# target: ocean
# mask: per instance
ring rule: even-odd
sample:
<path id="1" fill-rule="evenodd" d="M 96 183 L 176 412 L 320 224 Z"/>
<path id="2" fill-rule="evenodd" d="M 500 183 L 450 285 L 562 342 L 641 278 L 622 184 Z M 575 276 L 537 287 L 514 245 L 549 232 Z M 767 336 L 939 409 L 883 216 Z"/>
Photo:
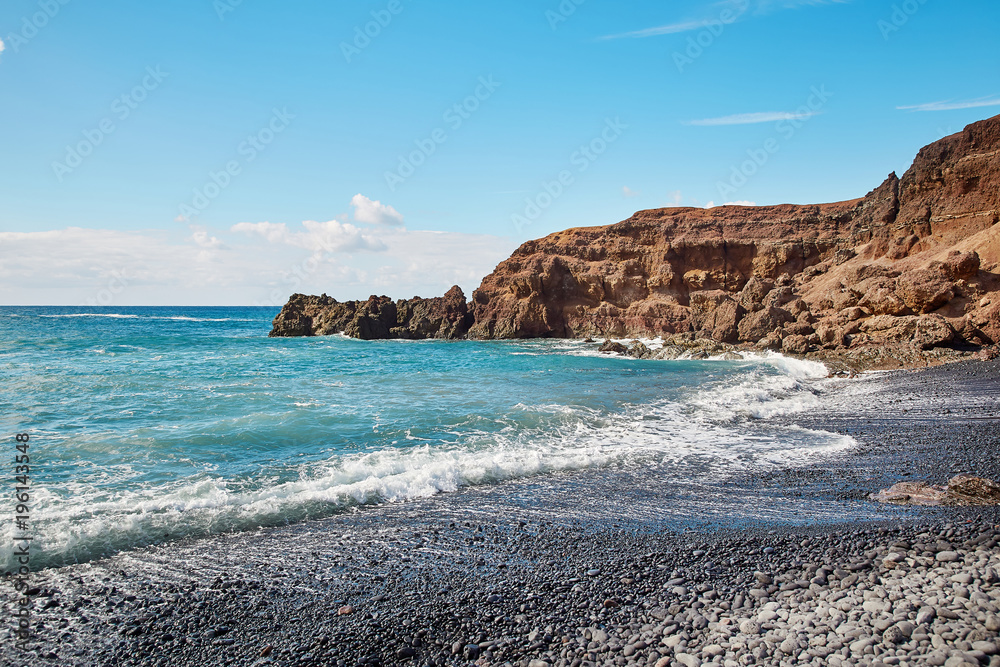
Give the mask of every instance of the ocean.
<path id="1" fill-rule="evenodd" d="M 795 426 L 773 418 L 814 408 L 822 402 L 827 372 L 821 364 L 768 355 L 737 360 L 638 360 L 600 355 L 596 344 L 563 340 L 497 341 L 359 341 L 340 336 L 290 339 L 267 338 L 276 308 L 139 308 L 0 307 L 1 430 L 9 450 L 7 480 L 13 486 L 15 433 L 30 433 L 32 569 L 82 562 L 156 543 L 325 517 L 377 503 L 402 502 L 477 485 L 583 469 L 658 465 L 677 481 L 717 480 L 752 467 L 802 466 L 855 445 L 849 436 Z M 1 529 L 7 542 L 20 532 L 10 520 Z M 7 550 L 5 570 L 13 567 L 13 555 Z"/>

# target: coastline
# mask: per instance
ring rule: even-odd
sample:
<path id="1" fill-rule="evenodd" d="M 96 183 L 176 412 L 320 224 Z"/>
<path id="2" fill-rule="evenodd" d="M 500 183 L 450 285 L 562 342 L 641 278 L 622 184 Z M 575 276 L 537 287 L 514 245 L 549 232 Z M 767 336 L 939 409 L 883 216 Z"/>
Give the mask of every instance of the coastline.
<path id="1" fill-rule="evenodd" d="M 995 345 L 972 348 L 950 347 L 923 348 L 909 343 L 859 346 L 841 349 L 823 349 L 808 351 L 796 351 L 784 349 L 779 345 L 730 344 L 696 336 L 690 333 L 661 338 L 604 338 L 600 348 L 600 352 L 641 359 L 684 359 L 737 358 L 731 355 L 779 354 L 794 359 L 819 362 L 827 366 L 831 375 L 853 375 L 871 371 L 910 370 L 968 361 L 989 361 L 1000 357 L 1000 346 Z M 570 340 L 596 341 L 591 338 Z"/>
<path id="2" fill-rule="evenodd" d="M 871 593 L 905 566 L 882 563 L 894 544 L 912 573 L 932 572 L 964 562 L 982 578 L 998 566 L 999 508 L 915 508 L 873 505 L 865 496 L 902 479 L 924 478 L 939 484 L 958 471 L 1000 478 L 1000 362 L 978 362 L 841 380 L 836 399 L 820 412 L 777 418 L 802 428 L 823 428 L 854 436 L 858 447 L 803 468 L 752 471 L 711 485 L 662 485 L 653 470 L 618 468 L 549 476 L 479 488 L 287 526 L 180 542 L 120 554 L 110 559 L 36 573 L 35 618 L 45 623 L 36 636 L 42 649 L 34 664 L 333 664 L 466 664 L 575 664 L 700 664 L 721 648 L 719 664 L 750 657 L 766 664 L 802 664 L 776 633 L 790 634 L 768 617 L 795 601 L 807 605 L 832 591 Z M 972 655 L 974 643 L 925 622 L 928 639 L 915 641 L 916 663 L 894 654 L 886 664 L 935 664 L 928 656 Z M 866 622 L 874 626 L 892 609 L 849 620 L 861 634 L 821 657 L 807 652 L 809 659 L 832 661 L 861 640 Z M 967 622 L 985 625 L 1000 603 L 998 584 L 975 580 L 965 588 L 986 596 L 993 607 Z M 926 562 L 927 531 L 947 541 L 958 560 Z M 882 634 L 874 632 L 868 656 L 846 664 L 874 664 L 874 658 L 910 641 L 887 645 Z M 730 632 L 746 620 L 762 625 L 755 647 L 743 632 Z M 830 569 L 825 586 L 804 578 L 811 564 Z M 816 654 L 836 644 L 812 645 L 816 622 L 801 631 Z M 14 665 L 19 659 L 8 636 L 0 655 Z M 980 664 L 1000 662 L 981 650 Z M 773 580 L 766 586 L 757 571 Z"/>

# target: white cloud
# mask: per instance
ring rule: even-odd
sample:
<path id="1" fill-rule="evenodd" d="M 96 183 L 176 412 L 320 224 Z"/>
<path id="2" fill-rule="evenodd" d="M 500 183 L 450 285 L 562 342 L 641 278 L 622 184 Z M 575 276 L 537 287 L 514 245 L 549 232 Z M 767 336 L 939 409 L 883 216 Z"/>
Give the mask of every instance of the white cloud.
<path id="1" fill-rule="evenodd" d="M 302 222 L 303 231 L 292 231 L 283 223 L 262 222 L 256 223 L 239 223 L 231 227 L 231 231 L 238 233 L 256 235 L 261 237 L 270 243 L 280 243 L 305 249 L 315 253 L 325 252 L 338 253 L 368 250 L 376 252 L 385 250 L 385 245 L 371 234 L 356 226 L 335 220 L 325 222 L 307 221 Z"/>
<path id="2" fill-rule="evenodd" d="M 686 32 L 702 28 L 706 25 L 706 21 L 683 21 L 619 34 L 603 36 L 600 40 L 610 40 L 626 38 L 642 38 Z"/>
<path id="3" fill-rule="evenodd" d="M 498 236 L 406 230 L 398 227 L 367 230 L 337 220 L 326 222 L 309 221 L 292 227 L 278 223 L 242 223 L 227 231 L 207 228 L 135 231 L 72 228 L 30 233 L 0 232 L 0 303 L 80 305 L 92 300 L 98 295 L 113 296 L 112 302 L 99 301 L 103 305 L 282 305 L 292 292 L 327 293 L 341 300 L 364 298 L 375 292 L 396 298 L 441 295 L 449 286 L 459 283 L 468 295 L 499 262 L 507 258 L 517 245 L 512 239 Z M 369 249 L 376 246 L 381 251 L 346 254 L 347 249 Z"/>
<path id="4" fill-rule="evenodd" d="M 806 120 L 821 113 L 817 111 L 812 112 L 760 112 L 739 114 L 721 117 L 688 121 L 683 124 L 695 126 L 722 126 L 767 123 L 788 120 Z"/>
<path id="5" fill-rule="evenodd" d="M 192 239 L 197 246 L 207 249 L 223 249 L 226 247 L 221 240 L 211 235 L 206 230 L 193 230 Z"/>
<path id="6" fill-rule="evenodd" d="M 762 13 L 782 9 L 796 9 L 801 7 L 834 4 L 844 4 L 852 1 L 850 0 L 757 0 L 757 11 Z"/>
<path id="7" fill-rule="evenodd" d="M 277 223 L 265 222 L 251 223 L 244 222 L 235 224 L 231 227 L 230 231 L 238 233 L 257 235 L 272 243 L 285 243 L 289 235 L 289 231 L 287 227 L 284 223 Z"/>
<path id="8" fill-rule="evenodd" d="M 374 201 L 358 193 L 351 199 L 351 205 L 354 209 L 354 218 L 359 222 L 367 224 L 395 226 L 403 225 L 403 216 L 391 206 L 383 204 L 379 201 Z"/>
<path id="9" fill-rule="evenodd" d="M 632 198 L 640 195 L 641 193 L 639 191 L 633 190 L 627 186 L 623 186 L 623 196 L 627 198 Z"/>
<path id="10" fill-rule="evenodd" d="M 5 48 L 5 45 L 2 39 L 0 39 L 0 52 L 3 52 Z"/>
<path id="11" fill-rule="evenodd" d="M 498 263 L 509 257 L 518 244 L 513 239 L 481 234 L 470 234 L 430 231 L 391 230 L 379 237 L 387 245 L 386 260 L 373 271 L 373 284 L 400 297 L 439 295 L 455 284 L 462 286 L 467 298 L 471 298 L 471 293 Z M 422 284 L 429 285 L 420 291 L 415 288 Z M 415 285 L 412 290 L 404 286 Z"/>
<path id="12" fill-rule="evenodd" d="M 918 111 L 945 111 L 997 106 L 1000 106 L 1000 97 L 995 96 L 963 101 L 941 101 L 909 106 L 897 106 L 897 110 Z"/>
<path id="13" fill-rule="evenodd" d="M 117 303 L 124 303 L 130 291 L 134 294 L 157 292 L 157 286 L 169 286 L 168 294 L 148 298 L 148 302 L 158 301 L 166 305 L 186 302 L 197 303 L 200 294 L 217 290 L 225 293 L 239 281 L 246 267 L 219 246 L 212 250 L 206 248 L 192 237 L 185 238 L 159 231 L 131 232 L 70 227 L 64 229 L 30 233 L 10 232 L 0 233 L 0 302 L 10 304 L 57 304 L 74 305 L 86 303 L 114 283 L 119 292 Z M 123 290 L 121 283 L 113 280 L 115 276 L 127 276 L 127 286 Z M 143 303 L 145 299 L 133 299 L 132 303 Z M 211 236 L 201 238 L 211 245 Z M 219 270 L 227 265 L 230 270 Z"/>
<path id="14" fill-rule="evenodd" d="M 752 201 L 746 200 L 735 201 L 727 202 L 717 206 L 757 206 L 757 203 Z M 715 208 L 717 205 L 712 201 L 708 201 L 704 208 L 708 209 Z"/>
<path id="15" fill-rule="evenodd" d="M 667 192 L 667 198 L 661 207 L 665 208 L 678 207 L 682 207 L 683 196 L 681 190 L 675 190 Z"/>
<path id="16" fill-rule="evenodd" d="M 348 223 L 342 223 L 336 220 L 326 222 L 306 221 L 302 223 L 306 231 L 302 234 L 294 236 L 293 244 L 314 252 L 349 252 L 363 250 L 377 252 L 385 250 L 385 246 L 379 239 Z"/>
<path id="17" fill-rule="evenodd" d="M 734 23 L 753 9 L 753 14 L 765 14 L 778 10 L 820 5 L 846 3 L 852 0 L 755 0 L 726 0 L 715 5 L 716 11 L 709 17 L 698 20 L 686 20 L 618 34 L 602 36 L 599 40 L 610 40 L 628 38 L 644 38 L 688 32 L 703 29 L 711 25 L 714 31 L 721 26 Z"/>

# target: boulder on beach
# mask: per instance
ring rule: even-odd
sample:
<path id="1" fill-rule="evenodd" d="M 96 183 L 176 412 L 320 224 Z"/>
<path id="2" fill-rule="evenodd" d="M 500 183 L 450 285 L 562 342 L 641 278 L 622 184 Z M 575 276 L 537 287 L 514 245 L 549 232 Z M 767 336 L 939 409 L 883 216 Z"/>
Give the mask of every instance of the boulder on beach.
<path id="1" fill-rule="evenodd" d="M 933 506 L 938 505 L 958 506 L 981 505 L 1000 505 L 1000 484 L 991 480 L 963 474 L 955 476 L 944 486 L 932 485 L 925 482 L 900 482 L 887 489 L 870 495 L 871 499 L 879 502 L 896 504 Z"/>

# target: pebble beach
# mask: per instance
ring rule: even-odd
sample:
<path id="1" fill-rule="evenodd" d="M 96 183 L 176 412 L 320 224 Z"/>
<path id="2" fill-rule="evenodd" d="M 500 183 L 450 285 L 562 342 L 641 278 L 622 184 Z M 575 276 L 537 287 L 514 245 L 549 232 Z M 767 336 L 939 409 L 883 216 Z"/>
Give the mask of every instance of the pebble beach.
<path id="1" fill-rule="evenodd" d="M 902 507 L 874 504 L 866 495 L 903 478 L 943 483 L 956 471 L 998 477 L 997 362 L 971 362 L 918 371 L 877 374 L 843 382 L 850 399 L 829 411 L 796 417 L 806 427 L 819 424 L 855 437 L 859 446 L 812 467 L 738 475 L 707 488 L 663 487 L 653 471 L 599 470 L 467 490 L 409 503 L 368 508 L 323 520 L 173 543 L 37 573 L 35 653 L 27 660 L 6 640 L 0 658 L 7 665 L 517 665 L 523 667 L 601 665 L 1000 665 L 1000 514 L 996 507 Z"/>

